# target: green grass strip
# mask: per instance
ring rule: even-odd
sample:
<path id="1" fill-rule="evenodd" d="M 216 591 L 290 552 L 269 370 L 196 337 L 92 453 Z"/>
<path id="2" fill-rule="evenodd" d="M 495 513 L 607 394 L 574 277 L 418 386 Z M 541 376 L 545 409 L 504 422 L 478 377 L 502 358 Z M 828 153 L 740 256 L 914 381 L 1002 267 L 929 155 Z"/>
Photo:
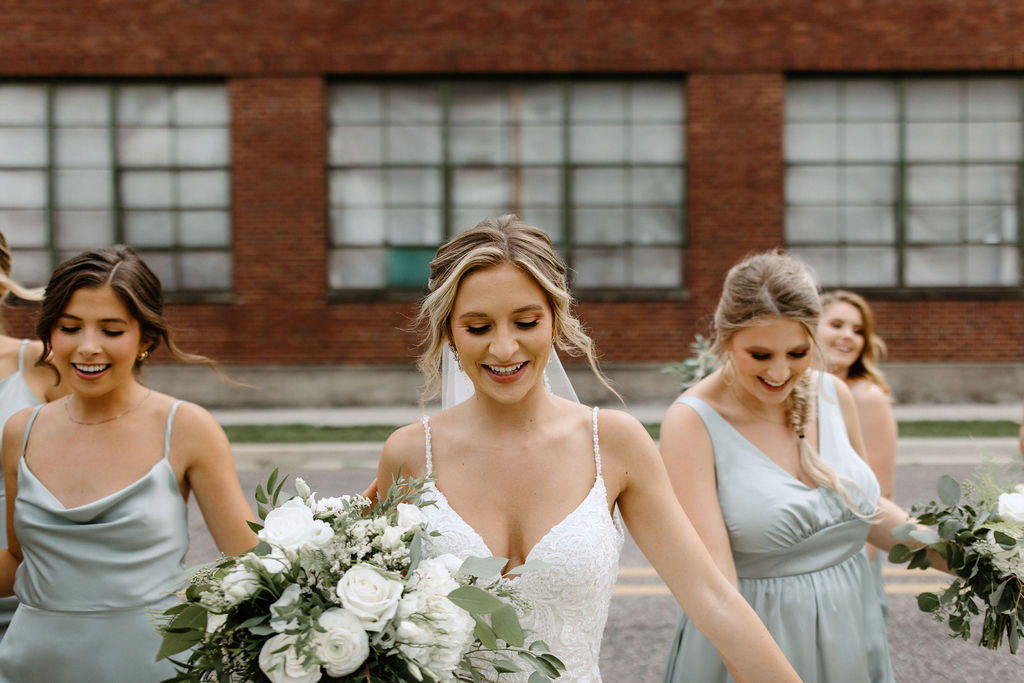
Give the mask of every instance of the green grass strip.
<path id="1" fill-rule="evenodd" d="M 323 426 L 296 424 L 272 425 L 231 425 L 223 427 L 230 440 L 236 443 L 292 443 L 315 442 L 383 442 L 397 427 L 387 425 Z M 899 436 L 906 437 L 960 438 L 1017 437 L 1021 426 L 1012 420 L 994 421 L 974 420 L 970 421 L 907 421 L 899 423 Z M 660 434 L 660 425 L 655 423 L 644 425 L 656 441 Z"/>

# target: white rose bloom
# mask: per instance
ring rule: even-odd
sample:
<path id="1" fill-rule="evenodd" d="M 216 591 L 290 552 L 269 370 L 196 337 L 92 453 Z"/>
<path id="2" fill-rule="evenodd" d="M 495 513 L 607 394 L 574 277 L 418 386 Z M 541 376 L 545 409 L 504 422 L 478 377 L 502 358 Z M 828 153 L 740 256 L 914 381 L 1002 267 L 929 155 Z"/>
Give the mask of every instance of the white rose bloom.
<path id="1" fill-rule="evenodd" d="M 384 531 L 380 540 L 381 547 L 386 550 L 395 550 L 404 546 L 402 539 L 404 533 L 402 529 L 396 526 L 389 526 Z"/>
<path id="2" fill-rule="evenodd" d="M 289 561 L 282 555 L 276 552 L 271 552 L 270 554 L 260 557 L 260 562 L 265 569 L 272 574 L 279 574 L 285 572 L 289 567 Z"/>
<path id="3" fill-rule="evenodd" d="M 457 565 L 454 570 L 450 569 L 452 562 L 443 555 L 433 558 L 422 559 L 415 571 L 415 583 L 417 589 L 433 594 L 446 595 L 460 586 L 454 579 L 453 575 L 462 564 L 456 560 Z M 449 554 L 448 558 L 455 558 Z"/>
<path id="4" fill-rule="evenodd" d="M 333 608 L 323 613 L 317 621 L 324 631 L 315 635 L 316 654 L 324 664 L 324 668 L 329 675 L 337 677 L 345 676 L 359 668 L 369 655 L 369 638 L 359 619 L 345 609 Z"/>
<path id="5" fill-rule="evenodd" d="M 403 589 L 403 582 L 385 576 L 371 566 L 360 564 L 349 569 L 342 577 L 337 586 L 337 593 L 342 605 L 356 616 L 367 631 L 379 632 L 394 615 Z"/>
<path id="6" fill-rule="evenodd" d="M 299 585 L 295 584 L 291 584 L 283 591 L 281 596 L 271 605 L 269 610 L 271 617 L 269 624 L 274 631 L 281 633 L 291 628 L 295 628 L 298 624 L 294 618 L 286 622 L 280 612 L 296 604 L 300 598 L 301 592 Z"/>
<path id="7" fill-rule="evenodd" d="M 226 598 L 233 603 L 237 603 L 254 595 L 259 586 L 258 576 L 245 566 L 237 566 L 228 572 L 221 581 L 221 586 Z"/>
<path id="8" fill-rule="evenodd" d="M 1005 522 L 1024 523 L 1024 493 L 1016 493 L 1003 493 L 998 497 L 997 514 L 1001 520 Z"/>
<path id="9" fill-rule="evenodd" d="M 308 545 L 321 549 L 327 546 L 334 538 L 334 531 L 330 524 L 321 520 L 313 520 L 312 533 Z"/>
<path id="10" fill-rule="evenodd" d="M 261 649 L 258 662 L 261 669 L 273 683 L 315 683 L 321 679 L 322 673 L 320 666 L 311 662 L 308 666 L 303 663 L 305 658 L 297 653 L 294 648 L 296 637 L 284 634 L 278 634 L 268 639 Z M 288 648 L 281 652 L 276 652 L 283 648 Z"/>
<path id="11" fill-rule="evenodd" d="M 397 514 L 397 525 L 404 532 L 411 530 L 425 522 L 425 518 L 419 507 L 415 505 L 405 503 L 401 503 L 397 505 L 398 516 Z"/>
<path id="12" fill-rule="evenodd" d="M 227 615 L 211 612 L 207 613 L 206 633 L 209 634 L 213 633 L 220 629 L 227 621 Z"/>
<path id="13" fill-rule="evenodd" d="M 314 509 L 314 513 L 319 516 L 323 516 L 330 515 L 341 512 L 344 508 L 345 502 L 351 499 L 348 495 L 340 497 L 328 497 L 317 500 Z"/>
<path id="14" fill-rule="evenodd" d="M 262 540 L 273 546 L 287 550 L 295 550 L 307 543 L 312 534 L 313 520 L 312 511 L 298 498 L 293 498 L 268 513 L 264 521 L 264 528 L 258 532 L 258 537 Z"/>

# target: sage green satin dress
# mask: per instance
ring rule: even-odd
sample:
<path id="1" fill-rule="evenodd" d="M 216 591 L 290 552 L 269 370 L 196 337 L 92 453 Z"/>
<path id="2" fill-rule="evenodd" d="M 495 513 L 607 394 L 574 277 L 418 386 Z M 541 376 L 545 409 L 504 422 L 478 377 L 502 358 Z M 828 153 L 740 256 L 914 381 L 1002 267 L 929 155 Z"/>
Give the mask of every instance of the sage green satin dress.
<path id="1" fill-rule="evenodd" d="M 179 404 L 175 403 L 168 415 L 163 457 L 141 478 L 117 492 L 82 506 L 67 508 L 33 475 L 22 448 L 14 524 L 24 554 L 15 579 L 15 592 L 21 603 L 0 646 L 0 682 L 44 681 L 48 683 L 153 683 L 174 676 L 174 668 L 167 660 L 155 661 L 160 642 L 153 616 L 178 600 L 172 594 L 181 584 L 189 539 L 185 505 L 168 458 L 173 416 Z M 26 445 L 37 409 L 26 428 Z"/>
<path id="2" fill-rule="evenodd" d="M 893 677 L 889 656 L 885 621 L 872 572 L 864 548 L 870 525 L 852 513 L 834 491 L 825 487 L 809 488 L 769 459 L 706 403 L 696 398 L 684 397 L 679 400 L 696 411 L 709 431 L 714 450 L 718 497 L 729 536 L 742 595 L 747 599 L 805 683 L 892 683 Z M 831 374 L 818 376 L 819 455 L 839 474 L 857 485 L 848 487 L 863 514 L 873 513 L 880 491 L 874 474 L 850 445 Z M 664 678 L 667 683 L 724 683 L 732 680 L 713 646 L 682 613 L 673 641 Z"/>
<path id="3" fill-rule="evenodd" d="M 24 376 L 25 350 L 30 340 L 21 340 L 18 358 L 18 370 L 0 381 L 0 435 L 7 420 L 17 412 L 27 407 L 40 404 L 40 402 L 28 385 Z M 17 607 L 18 603 L 15 597 L 0 598 L 0 638 L 3 637 Z M 7 547 L 6 534 L 6 494 L 4 489 L 2 472 L 0 472 L 0 543 L 0 547 Z"/>

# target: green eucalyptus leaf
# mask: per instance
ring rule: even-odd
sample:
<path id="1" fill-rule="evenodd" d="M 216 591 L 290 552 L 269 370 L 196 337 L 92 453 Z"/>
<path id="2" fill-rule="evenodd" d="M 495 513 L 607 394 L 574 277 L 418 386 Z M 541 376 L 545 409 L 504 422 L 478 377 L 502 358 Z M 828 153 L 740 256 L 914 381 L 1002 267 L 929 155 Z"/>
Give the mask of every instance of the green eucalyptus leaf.
<path id="1" fill-rule="evenodd" d="M 476 625 L 474 631 L 475 636 L 482 643 L 485 648 L 492 650 L 497 650 L 497 637 L 489 624 L 479 616 L 471 613 Z"/>
<path id="2" fill-rule="evenodd" d="M 912 538 L 928 545 L 934 544 L 941 540 L 939 534 L 933 529 L 925 527 L 926 528 L 917 528 L 909 533 Z"/>
<path id="3" fill-rule="evenodd" d="M 496 657 L 489 661 L 491 664 L 499 674 L 506 673 L 512 673 L 521 671 L 521 669 L 515 661 L 505 657 Z"/>
<path id="4" fill-rule="evenodd" d="M 513 647 L 522 647 L 524 644 L 524 634 L 517 615 L 515 611 L 511 606 L 506 604 L 492 613 L 491 618 L 491 624 L 497 636 Z"/>
<path id="5" fill-rule="evenodd" d="M 504 566 L 508 563 L 508 558 L 493 557 L 485 558 L 471 556 L 465 559 L 459 571 L 466 574 L 479 578 L 488 578 L 499 574 Z"/>
<path id="6" fill-rule="evenodd" d="M 1000 530 L 993 530 L 993 537 L 995 542 L 1005 549 L 1013 549 L 1017 544 L 1017 539 L 1010 535 Z"/>
<path id="7" fill-rule="evenodd" d="M 940 598 L 933 593 L 929 593 L 922 593 L 917 596 L 917 602 L 920 610 L 926 612 L 934 612 L 940 607 Z"/>
<path id="8" fill-rule="evenodd" d="M 551 567 L 550 563 L 540 560 L 532 560 L 508 570 L 508 574 L 519 575 L 528 572 L 542 570 Z"/>
<path id="9" fill-rule="evenodd" d="M 942 475 L 937 482 L 937 488 L 939 497 L 942 502 L 948 506 L 952 507 L 958 505 L 961 495 L 961 486 L 956 480 L 947 475 Z"/>
<path id="10" fill-rule="evenodd" d="M 492 612 L 506 605 L 506 603 L 484 590 L 474 586 L 462 586 L 450 592 L 447 596 L 453 603 L 472 614 L 484 614 Z"/>
<path id="11" fill-rule="evenodd" d="M 551 678 L 543 675 L 538 672 L 533 671 L 530 676 L 527 683 L 550 683 Z"/>
<path id="12" fill-rule="evenodd" d="M 904 544 L 897 544 L 890 549 L 888 558 L 890 562 L 897 564 L 902 564 L 908 561 L 912 555 L 912 551 Z"/>
<path id="13" fill-rule="evenodd" d="M 907 524 L 902 524 L 894 528 L 891 533 L 894 538 L 901 541 L 907 541 L 911 540 L 911 532 L 917 528 L 917 525 L 913 523 L 905 523 Z"/>

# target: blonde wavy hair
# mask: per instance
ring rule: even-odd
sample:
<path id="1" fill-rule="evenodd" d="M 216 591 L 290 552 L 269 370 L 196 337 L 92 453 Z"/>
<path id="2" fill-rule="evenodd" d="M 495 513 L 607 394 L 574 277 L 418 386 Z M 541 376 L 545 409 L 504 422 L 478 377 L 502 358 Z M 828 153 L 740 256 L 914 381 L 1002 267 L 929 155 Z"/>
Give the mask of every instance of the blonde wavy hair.
<path id="1" fill-rule="evenodd" d="M 12 254 L 4 235 L 0 231 L 0 289 L 2 293 L 0 297 L 6 299 L 12 294 L 26 301 L 40 301 L 43 296 L 43 288 L 28 288 L 21 285 L 11 278 L 12 260 Z"/>
<path id="2" fill-rule="evenodd" d="M 568 288 L 566 267 L 555 251 L 549 236 L 540 229 L 526 223 L 514 214 L 486 218 L 474 227 L 461 233 L 440 247 L 430 264 L 429 293 L 421 303 L 416 323 L 425 341 L 425 349 L 418 359 L 417 364 L 426 381 L 421 401 L 437 394 L 440 388 L 442 350 L 451 338 L 451 314 L 462 280 L 470 273 L 503 264 L 511 264 L 531 277 L 546 294 L 553 316 L 553 343 L 556 348 L 573 356 L 585 356 L 594 374 L 605 387 L 618 396 L 598 367 L 594 343 L 572 312 L 573 300 Z"/>
<path id="3" fill-rule="evenodd" d="M 875 332 L 874 316 L 867 302 L 862 296 L 847 290 L 834 290 L 823 294 L 821 298 L 823 311 L 836 302 L 844 302 L 859 310 L 862 320 L 862 332 L 865 342 L 860 354 L 847 370 L 847 378 L 852 379 L 863 379 L 879 387 L 887 395 L 891 396 L 891 389 L 878 365 L 888 352 L 884 340 Z"/>
<path id="4" fill-rule="evenodd" d="M 822 310 L 821 301 L 813 274 L 804 264 L 782 251 L 775 250 L 752 255 L 731 268 L 724 281 L 722 294 L 714 315 L 714 333 L 710 350 L 721 362 L 728 358 L 728 343 L 738 331 L 779 318 L 795 321 L 803 327 L 816 350 L 814 364 L 820 366 L 822 354 L 816 331 Z M 799 438 L 800 463 L 803 470 L 816 484 L 832 489 L 855 515 L 864 517 L 844 483 L 848 480 L 839 476 L 820 456 L 803 436 L 811 419 L 817 391 L 813 379 L 815 369 L 821 371 L 825 368 L 812 366 L 796 381 L 787 401 L 786 409 L 787 425 Z"/>

